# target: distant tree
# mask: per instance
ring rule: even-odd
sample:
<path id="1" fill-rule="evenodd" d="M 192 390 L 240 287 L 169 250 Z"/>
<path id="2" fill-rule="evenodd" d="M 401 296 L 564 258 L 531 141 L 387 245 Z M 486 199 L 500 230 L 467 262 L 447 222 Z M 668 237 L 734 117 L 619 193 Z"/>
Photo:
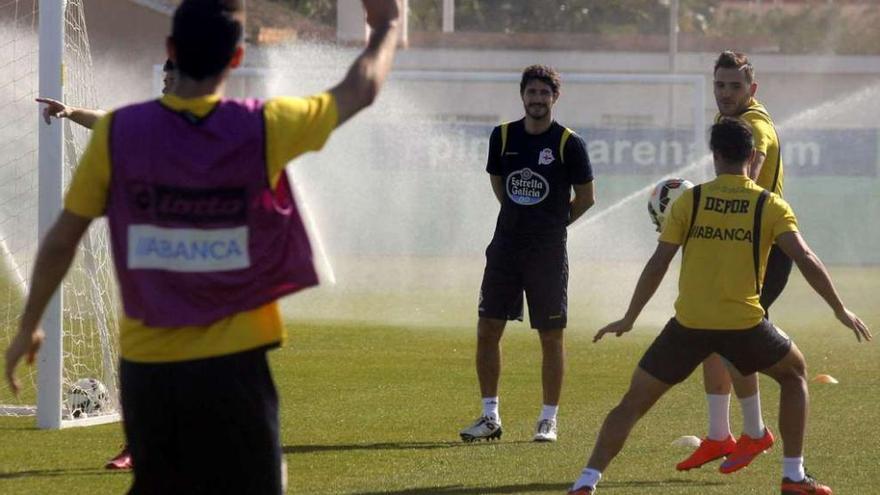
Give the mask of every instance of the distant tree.
<path id="1" fill-rule="evenodd" d="M 298 13 L 310 19 L 324 24 L 333 25 L 336 21 L 336 8 L 337 0 L 272 0 L 273 2 L 287 5 Z"/>
<path id="2" fill-rule="evenodd" d="M 880 8 L 875 6 L 866 10 L 863 15 L 856 17 L 845 17 L 839 8 L 829 7 L 803 9 L 792 14 L 779 9 L 773 9 L 761 15 L 740 11 L 730 12 L 711 29 L 710 34 L 740 37 L 761 37 L 773 42 L 781 53 L 799 54 L 818 53 L 863 54 L 877 54 L 880 50 L 880 33 L 876 27 L 880 21 Z"/>
<path id="3" fill-rule="evenodd" d="M 669 0 L 511 0 L 455 0 L 457 30 L 489 32 L 555 32 L 664 34 L 668 32 Z M 442 22 L 442 0 L 409 0 L 409 20 L 411 29 L 431 31 L 440 30 Z M 337 0 L 272 0 L 287 5 L 297 12 L 314 20 L 329 24 L 335 23 Z M 710 20 L 715 7 L 721 0 L 681 0 L 682 30 L 691 30 L 693 25 L 698 28 Z"/>
<path id="4" fill-rule="evenodd" d="M 738 37 L 759 37 L 775 43 L 782 53 L 823 53 L 880 54 L 880 6 L 870 6 L 863 15 L 854 18 L 842 16 L 840 7 L 835 5 L 809 7 L 795 13 L 774 9 L 760 15 L 738 10 L 729 11 L 722 17 L 716 14 L 721 0 L 680 0 L 679 21 L 681 32 L 711 36 Z M 518 33 L 531 32 L 667 35 L 671 0 L 455 0 L 456 30 L 463 31 Z M 410 11 L 409 16 L 410 29 L 417 31 L 437 31 L 441 29 L 443 0 L 409 0 Z M 335 24 L 337 0 L 269 0 L 283 4 L 311 19 L 329 25 Z"/>
<path id="5" fill-rule="evenodd" d="M 515 32 L 573 32 L 603 34 L 668 34 L 670 0 L 617 0 L 613 2 L 605 0 L 457 0 L 456 5 L 456 24 L 461 30 Z M 702 26 L 711 19 L 719 0 L 680 0 L 680 15 L 683 20 L 696 18 L 699 22 L 681 22 L 683 27 Z"/>

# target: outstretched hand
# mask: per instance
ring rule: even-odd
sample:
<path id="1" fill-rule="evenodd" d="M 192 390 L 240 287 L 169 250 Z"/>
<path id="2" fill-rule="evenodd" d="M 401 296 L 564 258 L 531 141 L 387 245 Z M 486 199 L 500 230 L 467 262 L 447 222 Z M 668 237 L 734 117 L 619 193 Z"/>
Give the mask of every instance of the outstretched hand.
<path id="1" fill-rule="evenodd" d="M 57 100 L 50 98 L 40 97 L 42 98 L 36 98 L 36 101 L 47 105 L 43 110 L 43 117 L 46 124 L 51 125 L 51 117 L 60 119 L 69 117 L 72 110 L 72 108 Z"/>
<path id="2" fill-rule="evenodd" d="M 32 332 L 25 332 L 19 331 L 11 342 L 6 352 L 5 376 L 9 386 L 13 394 L 17 395 L 21 387 L 14 374 L 18 362 L 24 357 L 28 365 L 33 365 L 37 354 L 45 338 L 45 334 L 40 328 Z"/>
<path id="3" fill-rule="evenodd" d="M 867 341 L 871 341 L 873 337 L 869 329 L 859 317 L 844 307 L 841 311 L 835 314 L 838 320 L 853 331 L 858 341 L 861 342 L 863 338 Z"/>
<path id="4" fill-rule="evenodd" d="M 633 324 L 625 319 L 622 319 L 611 323 L 600 329 L 594 337 L 593 342 L 595 343 L 602 339 L 603 336 L 610 333 L 614 333 L 618 337 L 622 336 L 623 334 L 632 330 Z"/>

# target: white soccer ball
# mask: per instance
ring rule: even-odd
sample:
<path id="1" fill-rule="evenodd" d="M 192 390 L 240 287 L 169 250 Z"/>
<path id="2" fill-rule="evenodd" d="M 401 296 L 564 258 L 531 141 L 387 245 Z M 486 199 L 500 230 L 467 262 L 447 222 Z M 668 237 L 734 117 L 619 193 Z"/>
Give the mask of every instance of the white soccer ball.
<path id="1" fill-rule="evenodd" d="M 98 380 L 93 378 L 82 378 L 77 381 L 69 390 L 66 398 L 68 411 L 71 417 L 78 418 L 100 413 L 108 407 L 108 392 L 106 386 Z"/>
<path id="2" fill-rule="evenodd" d="M 656 227 L 657 232 L 661 231 L 667 214 L 671 208 L 673 202 L 687 190 L 693 188 L 694 184 L 684 179 L 678 178 L 672 178 L 659 181 L 652 191 L 648 204 L 648 211 L 652 221 Z"/>

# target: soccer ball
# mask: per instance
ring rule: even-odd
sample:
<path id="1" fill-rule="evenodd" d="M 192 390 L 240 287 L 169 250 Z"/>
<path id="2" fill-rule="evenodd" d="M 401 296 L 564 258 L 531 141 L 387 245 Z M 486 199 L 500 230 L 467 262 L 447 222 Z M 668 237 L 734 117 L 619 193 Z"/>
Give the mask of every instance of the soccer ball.
<path id="1" fill-rule="evenodd" d="M 652 191 L 648 204 L 648 212 L 658 232 L 662 230 L 663 224 L 667 213 L 670 209 L 673 202 L 687 190 L 694 187 L 694 184 L 684 179 L 678 178 L 671 178 L 659 181 Z"/>
<path id="2" fill-rule="evenodd" d="M 92 414 L 100 413 L 108 407 L 108 391 L 104 384 L 98 380 L 93 378 L 82 378 L 77 381 L 69 390 L 66 397 L 67 407 L 71 417 L 75 418 L 86 417 Z"/>

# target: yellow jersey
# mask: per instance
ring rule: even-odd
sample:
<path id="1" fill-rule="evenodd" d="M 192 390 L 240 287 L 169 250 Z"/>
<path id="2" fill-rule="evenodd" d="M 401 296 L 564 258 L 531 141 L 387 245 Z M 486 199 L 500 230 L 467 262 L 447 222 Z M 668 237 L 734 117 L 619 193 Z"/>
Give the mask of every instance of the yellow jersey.
<path id="1" fill-rule="evenodd" d="M 763 154 L 765 158 L 756 183 L 764 189 L 782 196 L 784 183 L 784 170 L 782 158 L 780 141 L 773 122 L 765 107 L 754 98 L 751 98 L 747 107 L 738 117 L 749 125 L 753 133 L 754 144 L 755 150 Z M 716 122 L 720 119 L 720 115 L 716 115 Z"/>
<path id="2" fill-rule="evenodd" d="M 697 329 L 724 330 L 739 330 L 755 327 L 765 315 L 760 303 L 760 294 L 770 248 L 776 237 L 785 232 L 796 232 L 798 228 L 796 218 L 790 206 L 779 195 L 770 193 L 744 175 L 725 175 L 687 191 L 674 202 L 665 222 L 659 241 L 682 246 L 683 251 L 675 318 L 685 327 Z"/>
<path id="3" fill-rule="evenodd" d="M 273 302 L 255 309 L 235 314 L 208 325 L 171 328 L 148 327 L 138 320 L 122 315 L 120 319 L 120 355 L 128 361 L 157 363 L 191 360 L 231 354 L 283 342 L 285 335 L 277 303 Z M 270 179 L 274 188 L 289 161 L 306 152 L 320 150 L 338 123 L 338 112 L 335 99 L 327 92 L 305 98 L 281 97 L 268 100 L 264 103 L 264 112 L 266 140 L 266 161 Z M 65 197 L 64 209 L 81 217 L 96 218 L 104 215 L 107 205 L 112 164 L 109 149 L 109 133 L 113 112 L 96 122 L 88 147 L 81 158 Z M 219 95 L 185 99 L 172 95 L 164 95 L 161 100 L 165 106 L 177 111 L 187 111 L 198 117 L 206 116 L 220 100 Z"/>

